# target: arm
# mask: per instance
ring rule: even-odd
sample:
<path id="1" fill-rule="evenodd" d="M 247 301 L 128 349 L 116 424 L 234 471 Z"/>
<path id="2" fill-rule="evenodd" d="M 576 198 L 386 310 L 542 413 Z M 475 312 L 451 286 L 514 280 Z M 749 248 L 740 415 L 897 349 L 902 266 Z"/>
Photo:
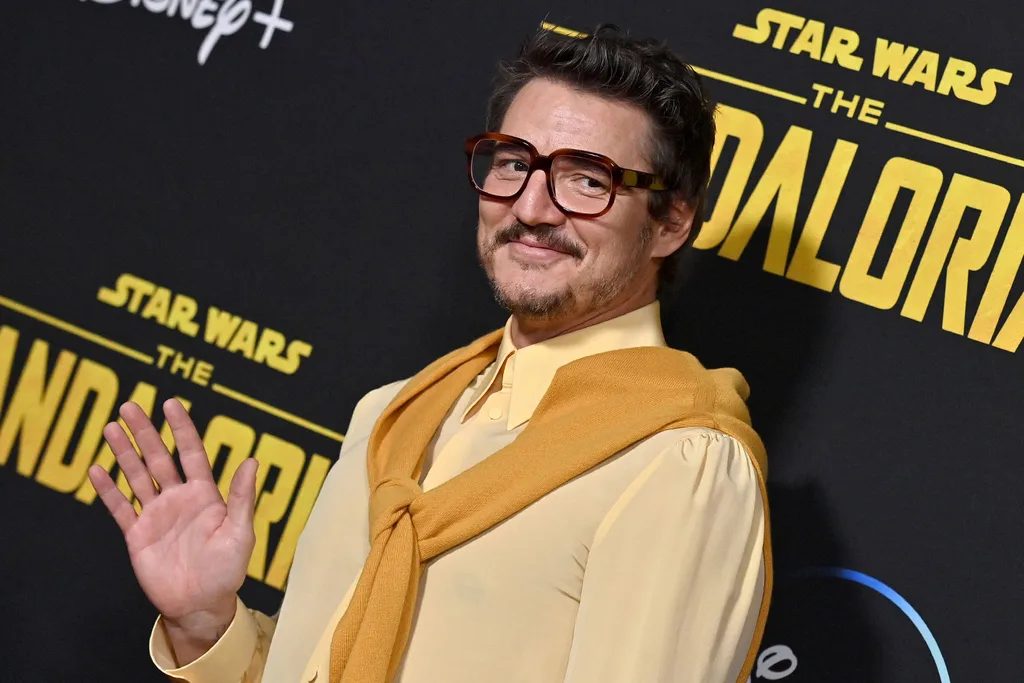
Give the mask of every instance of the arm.
<path id="1" fill-rule="evenodd" d="M 764 507 L 751 460 L 738 442 L 721 433 L 703 430 L 690 432 L 659 454 L 628 488 L 599 526 L 588 560 L 565 683 L 625 683 L 635 681 L 654 683 L 732 683 L 740 679 L 749 650 L 757 648 L 763 626 L 760 610 L 764 584 Z"/>
<path id="2" fill-rule="evenodd" d="M 233 596 L 228 615 L 191 629 L 191 633 L 162 616 L 157 619 L 150 637 L 150 655 L 155 665 L 165 674 L 190 683 L 260 683 L 279 615 L 268 616 L 258 611 L 248 609 L 241 600 Z M 347 457 L 348 452 L 366 440 L 379 415 L 404 382 L 397 382 L 369 392 L 355 406 L 338 460 Z M 295 563 L 316 561 L 297 551 Z"/>
<path id="3" fill-rule="evenodd" d="M 104 435 L 141 508 L 139 513 L 101 465 L 93 465 L 88 472 L 97 493 L 123 533 L 130 558 L 139 585 L 164 619 L 161 630 L 179 662 L 188 663 L 198 659 L 234 623 L 238 591 L 244 580 L 255 537 L 253 529 L 256 463 L 251 457 L 239 465 L 231 480 L 227 500 L 222 497 L 211 471 L 209 459 L 195 427 L 181 402 L 173 399 L 164 403 L 164 412 L 180 456 L 182 478 L 163 440 L 141 407 L 133 403 L 124 404 L 119 412 L 134 439 L 134 444 L 120 424 L 113 422 L 104 427 Z"/>
<path id="4" fill-rule="evenodd" d="M 168 635 L 168 627 L 162 616 L 158 618 L 150 637 L 150 653 L 152 661 L 166 675 L 192 683 L 219 683 L 223 682 L 260 683 L 276 622 L 277 615 L 270 617 L 260 612 L 247 609 L 240 599 L 236 599 L 236 611 L 229 626 L 202 655 L 184 666 L 178 666 L 171 640 Z"/>

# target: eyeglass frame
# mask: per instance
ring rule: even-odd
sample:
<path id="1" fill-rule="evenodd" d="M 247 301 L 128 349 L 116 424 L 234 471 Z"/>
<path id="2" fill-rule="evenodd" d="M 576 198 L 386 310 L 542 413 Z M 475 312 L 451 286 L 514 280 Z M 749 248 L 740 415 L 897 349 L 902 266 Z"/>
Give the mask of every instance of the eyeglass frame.
<path id="1" fill-rule="evenodd" d="M 541 155 L 529 141 L 513 136 L 495 132 L 486 132 L 467 139 L 465 145 L 468 175 L 471 186 L 481 195 L 498 200 L 515 200 L 524 192 L 534 171 L 542 169 L 545 173 L 549 195 L 553 203 L 566 215 L 593 218 L 603 215 L 612 208 L 619 187 L 628 187 L 653 191 L 664 191 L 668 190 L 662 178 L 655 174 L 621 167 L 608 157 L 598 153 L 568 148 L 560 148 L 547 155 Z M 599 212 L 593 213 L 568 210 L 557 200 L 551 170 L 552 161 L 559 156 L 567 156 L 581 158 L 601 163 L 611 170 L 611 193 L 607 206 Z M 530 153 L 530 164 L 521 188 L 515 193 L 508 196 L 496 195 L 483 190 L 474 180 L 472 159 L 477 144 L 484 140 L 514 143 L 524 146 Z"/>

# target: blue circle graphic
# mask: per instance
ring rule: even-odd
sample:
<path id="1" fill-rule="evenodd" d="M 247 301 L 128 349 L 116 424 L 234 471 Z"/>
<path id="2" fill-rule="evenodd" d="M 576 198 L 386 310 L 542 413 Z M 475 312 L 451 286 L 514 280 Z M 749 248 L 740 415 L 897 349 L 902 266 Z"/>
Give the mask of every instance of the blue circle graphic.
<path id="1" fill-rule="evenodd" d="M 951 683 L 947 667 L 937 642 L 934 636 L 919 613 L 913 607 L 909 602 L 889 586 L 875 578 L 860 572 L 839 567 L 812 567 L 801 570 L 795 575 L 799 578 L 812 578 L 816 577 L 835 578 L 851 581 L 870 588 L 885 597 L 902 611 L 915 626 L 926 644 L 932 656 L 938 672 L 941 683 Z"/>

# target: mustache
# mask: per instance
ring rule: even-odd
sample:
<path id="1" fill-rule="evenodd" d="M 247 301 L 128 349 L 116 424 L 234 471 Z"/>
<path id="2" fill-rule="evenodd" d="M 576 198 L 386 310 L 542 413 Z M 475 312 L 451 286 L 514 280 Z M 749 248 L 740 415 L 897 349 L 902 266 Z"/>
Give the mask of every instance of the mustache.
<path id="1" fill-rule="evenodd" d="M 565 253 L 577 260 L 582 260 L 586 252 L 585 248 L 580 244 L 566 235 L 563 229 L 553 225 L 547 224 L 528 226 L 517 220 L 508 226 L 499 230 L 494 236 L 493 241 L 494 249 L 510 242 L 518 241 L 525 236 L 529 235 L 532 239 L 545 247 Z"/>

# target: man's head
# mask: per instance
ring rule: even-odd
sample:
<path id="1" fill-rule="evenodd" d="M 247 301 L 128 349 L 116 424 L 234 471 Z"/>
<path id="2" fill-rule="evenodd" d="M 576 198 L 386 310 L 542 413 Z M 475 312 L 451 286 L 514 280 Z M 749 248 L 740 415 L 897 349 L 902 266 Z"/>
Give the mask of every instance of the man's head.
<path id="1" fill-rule="evenodd" d="M 610 176 L 596 177 L 587 167 L 580 171 L 571 157 L 533 171 L 519 194 L 508 199 L 480 196 L 478 242 L 479 257 L 500 303 L 518 316 L 539 321 L 590 317 L 629 300 L 650 299 L 672 279 L 682 247 L 692 241 L 700 227 L 714 137 L 713 107 L 706 98 L 698 75 L 661 43 L 630 38 L 613 27 L 599 27 L 593 35 L 578 40 L 543 31 L 526 41 L 516 58 L 502 63 L 499 82 L 488 104 L 487 130 L 527 141 L 541 157 L 563 148 L 597 153 L 621 168 L 649 174 L 653 182 L 634 182 L 638 176 L 627 171 L 623 185 L 603 188 Z M 612 205 L 599 215 L 589 215 L 568 198 L 571 191 L 596 203 L 605 195 Z M 496 167 L 513 168 L 521 175 L 529 166 L 529 151 L 510 161 L 501 151 L 491 153 Z"/>

